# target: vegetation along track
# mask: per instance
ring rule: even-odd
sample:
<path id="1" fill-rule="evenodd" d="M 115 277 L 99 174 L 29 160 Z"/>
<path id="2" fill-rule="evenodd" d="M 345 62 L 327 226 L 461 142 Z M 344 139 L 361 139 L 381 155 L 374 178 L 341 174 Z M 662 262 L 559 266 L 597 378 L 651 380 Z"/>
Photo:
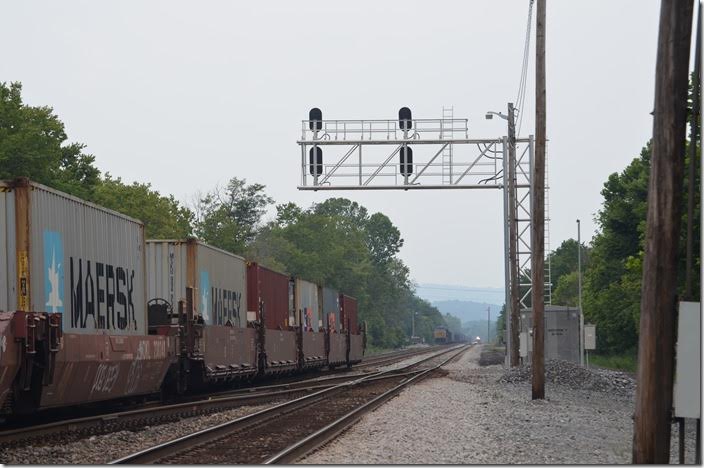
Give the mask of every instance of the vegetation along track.
<path id="1" fill-rule="evenodd" d="M 233 464 L 290 463 L 301 457 L 330 440 L 361 417 L 396 394 L 404 387 L 428 375 L 466 350 L 467 346 L 448 348 L 403 368 L 375 373 L 328 387 L 294 400 L 155 446 L 112 462 L 114 464 L 174 463 L 179 464 Z M 428 365 L 432 360 L 441 360 L 438 364 Z"/>
<path id="2" fill-rule="evenodd" d="M 325 375 L 307 379 L 294 378 L 283 383 L 240 388 L 206 395 L 195 395 L 184 401 L 173 404 L 160 405 L 153 402 L 143 407 L 124 411 L 105 413 L 78 418 L 57 420 L 48 423 L 0 431 L 0 444 L 4 446 L 24 445 L 30 443 L 43 445 L 77 439 L 91 435 L 108 433 L 128 429 L 136 429 L 144 426 L 176 421 L 184 418 L 208 414 L 246 405 L 254 405 L 279 402 L 294 397 L 332 387 L 341 381 L 349 381 L 373 374 L 354 371 L 397 362 L 415 356 L 439 350 L 436 346 L 422 349 L 387 353 L 367 359 L 353 367 L 353 371 L 341 369 L 339 375 Z"/>

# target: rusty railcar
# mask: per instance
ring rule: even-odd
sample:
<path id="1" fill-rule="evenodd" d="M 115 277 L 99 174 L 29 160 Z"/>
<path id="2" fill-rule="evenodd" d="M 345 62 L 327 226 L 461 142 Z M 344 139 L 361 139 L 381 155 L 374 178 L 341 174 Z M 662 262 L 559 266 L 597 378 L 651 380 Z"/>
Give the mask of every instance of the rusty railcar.
<path id="1" fill-rule="evenodd" d="M 4 410 L 18 413 L 31 412 L 44 408 L 87 403 L 159 392 L 167 370 L 175 358 L 176 342 L 173 329 L 166 327 L 148 329 L 146 308 L 143 223 L 21 177 L 11 182 L 0 182 L 0 266 L 0 281 L 8 287 L 0 296 L 0 340 L 2 344 L 0 356 L 0 394 Z M 15 352 L 15 362 L 7 356 Z"/>
<path id="2" fill-rule="evenodd" d="M 150 322 L 180 325 L 194 338 L 183 343 L 185 357 L 181 355 L 180 371 L 188 370 L 188 385 L 197 387 L 251 377 L 257 373 L 256 329 L 247 326 L 246 308 L 247 302 L 247 268 L 245 259 L 191 238 L 186 240 L 149 240 L 146 244 Z M 174 314 L 179 301 L 187 302 L 186 293 L 188 287 L 194 291 L 189 311 L 193 316 L 184 316 L 183 312 Z M 164 307 L 172 312 L 163 313 Z"/>

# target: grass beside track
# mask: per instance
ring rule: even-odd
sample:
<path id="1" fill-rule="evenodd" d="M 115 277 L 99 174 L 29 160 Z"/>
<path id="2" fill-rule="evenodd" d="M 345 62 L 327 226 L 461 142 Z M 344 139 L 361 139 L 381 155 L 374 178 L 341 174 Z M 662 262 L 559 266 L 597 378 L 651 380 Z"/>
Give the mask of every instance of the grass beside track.
<path id="1" fill-rule="evenodd" d="M 601 355 L 589 355 L 589 364 L 610 369 L 635 373 L 637 369 L 637 357 L 635 353 L 623 353 L 625 354 L 611 355 L 607 356 Z"/>

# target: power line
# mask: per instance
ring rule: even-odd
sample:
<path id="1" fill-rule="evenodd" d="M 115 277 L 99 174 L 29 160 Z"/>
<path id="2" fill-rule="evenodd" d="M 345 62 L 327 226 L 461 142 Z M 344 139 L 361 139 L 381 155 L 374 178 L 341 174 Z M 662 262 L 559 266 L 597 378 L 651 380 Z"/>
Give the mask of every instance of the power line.
<path id="1" fill-rule="evenodd" d="M 524 42 L 524 49 L 523 60 L 519 85 L 518 95 L 516 99 L 516 103 L 518 112 L 518 128 L 517 135 L 520 136 L 524 106 L 526 91 L 528 65 L 529 61 L 530 37 L 532 22 L 532 12 L 534 0 L 530 0 L 529 5 L 528 17 Z"/>

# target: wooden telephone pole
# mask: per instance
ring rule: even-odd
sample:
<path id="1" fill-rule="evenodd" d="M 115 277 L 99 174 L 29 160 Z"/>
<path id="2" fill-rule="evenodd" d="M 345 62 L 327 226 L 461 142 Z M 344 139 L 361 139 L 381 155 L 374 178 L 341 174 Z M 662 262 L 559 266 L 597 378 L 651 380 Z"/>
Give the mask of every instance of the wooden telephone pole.
<path id="1" fill-rule="evenodd" d="M 651 163 L 648 196 L 648 206 L 640 313 L 640 331 L 632 461 L 636 464 L 654 463 L 669 464 L 673 390 L 674 339 L 674 321 L 677 297 L 677 257 L 680 229 L 680 216 L 683 182 L 689 63 L 693 2 L 689 0 L 662 0 L 660 15 L 656 69 L 654 118 Z"/>
<path id="2" fill-rule="evenodd" d="M 546 137 L 546 95 L 545 40 L 546 0 L 537 0 L 536 29 L 536 129 L 535 152 L 532 176 L 532 207 L 531 234 L 532 254 L 531 259 L 532 291 L 532 305 L 533 315 L 532 319 L 533 335 L 532 378 L 532 399 L 544 399 L 544 225 L 545 159 Z"/>

